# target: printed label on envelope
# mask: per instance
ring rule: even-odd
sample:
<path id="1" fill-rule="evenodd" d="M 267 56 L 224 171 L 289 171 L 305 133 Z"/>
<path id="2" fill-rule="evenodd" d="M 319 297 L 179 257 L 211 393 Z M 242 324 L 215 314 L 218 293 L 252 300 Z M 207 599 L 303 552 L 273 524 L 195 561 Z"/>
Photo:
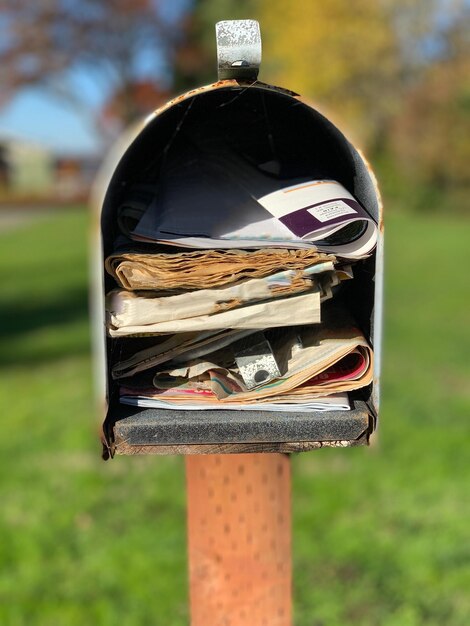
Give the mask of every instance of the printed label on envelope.
<path id="1" fill-rule="evenodd" d="M 357 211 L 342 200 L 332 200 L 334 201 L 327 202 L 308 209 L 308 212 L 321 222 L 327 222 L 333 219 L 349 214 L 356 214 Z"/>

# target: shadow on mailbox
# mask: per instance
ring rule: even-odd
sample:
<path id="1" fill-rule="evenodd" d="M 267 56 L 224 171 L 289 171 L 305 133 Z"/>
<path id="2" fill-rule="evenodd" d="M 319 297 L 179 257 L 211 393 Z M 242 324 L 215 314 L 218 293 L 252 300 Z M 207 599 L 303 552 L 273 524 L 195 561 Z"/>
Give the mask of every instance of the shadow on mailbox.
<path id="1" fill-rule="evenodd" d="M 239 75 L 179 96 L 152 115 L 122 156 L 109 182 L 101 213 L 103 294 L 107 412 L 103 431 L 106 454 L 186 454 L 216 452 L 294 452 L 326 446 L 346 446 L 367 443 L 377 418 L 381 291 L 381 206 L 374 178 L 360 154 L 328 119 L 300 100 L 295 93 Z"/>

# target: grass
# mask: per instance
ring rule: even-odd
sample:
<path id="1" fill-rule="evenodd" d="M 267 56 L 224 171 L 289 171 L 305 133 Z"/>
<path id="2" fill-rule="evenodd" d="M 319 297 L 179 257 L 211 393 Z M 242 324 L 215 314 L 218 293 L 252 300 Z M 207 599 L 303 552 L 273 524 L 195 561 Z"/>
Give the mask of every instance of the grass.
<path id="1" fill-rule="evenodd" d="M 72 211 L 0 235 L 0 264 L 2 268 L 0 382 L 2 453 L 0 457 L 2 513 L 0 517 L 0 623 L 8 626 L 145 625 L 179 626 L 188 623 L 185 541 L 184 465 L 181 458 L 118 458 L 106 464 L 100 461 L 89 351 L 87 240 L 89 221 L 85 211 Z M 470 264 L 469 242 L 470 222 L 457 217 L 408 215 L 397 212 L 388 218 L 385 358 L 383 376 L 383 403 L 378 444 L 370 449 L 324 450 L 293 457 L 294 567 L 295 625 L 300 626 L 463 626 L 468 623 L 470 578 L 467 521 L 470 515 L 468 488 L 470 473 L 465 447 L 469 440 L 470 374 L 466 269 Z"/>

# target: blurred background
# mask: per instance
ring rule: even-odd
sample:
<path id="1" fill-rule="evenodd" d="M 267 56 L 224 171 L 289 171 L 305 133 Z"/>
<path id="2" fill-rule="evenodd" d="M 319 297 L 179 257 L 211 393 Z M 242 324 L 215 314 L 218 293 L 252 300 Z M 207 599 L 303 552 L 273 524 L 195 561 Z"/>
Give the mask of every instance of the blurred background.
<path id="1" fill-rule="evenodd" d="M 293 457 L 294 608 L 297 626 L 465 626 L 470 616 L 469 465 L 470 363 L 468 269 L 470 262 L 469 172 L 470 150 L 470 2 L 464 0 L 324 0 L 320 1 L 216 0 L 40 0 L 28 3 L 0 0 L 0 255 L 3 280 L 0 295 L 0 406 L 1 410 L 0 623 L 8 625 L 188 625 L 185 531 L 184 461 L 180 458 L 119 458 L 105 464 L 100 459 L 97 416 L 93 401 L 88 304 L 88 261 L 91 215 L 87 200 L 94 177 L 111 144 L 128 125 L 182 91 L 216 80 L 215 22 L 222 19 L 258 18 L 264 43 L 260 80 L 295 90 L 332 119 L 368 157 L 376 171 L 384 197 L 386 228 L 386 290 L 382 412 L 378 442 L 370 449 L 324 450 Z"/>

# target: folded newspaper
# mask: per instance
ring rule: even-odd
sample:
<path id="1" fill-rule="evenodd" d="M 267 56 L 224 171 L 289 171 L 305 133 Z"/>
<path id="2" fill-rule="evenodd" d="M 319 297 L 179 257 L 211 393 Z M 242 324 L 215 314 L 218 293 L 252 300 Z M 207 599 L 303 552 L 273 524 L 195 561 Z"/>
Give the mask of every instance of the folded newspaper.
<path id="1" fill-rule="evenodd" d="M 332 261 L 299 270 L 289 270 L 258 279 L 249 279 L 235 285 L 210 289 L 201 289 L 176 295 L 161 296 L 159 292 L 133 292 L 121 290 L 114 290 L 107 295 L 107 309 L 109 314 L 111 327 L 115 329 L 130 326 L 143 326 L 160 322 L 179 320 L 217 313 L 255 303 L 289 296 L 317 289 L 326 298 L 332 296 L 332 288 L 340 283 L 340 277 L 336 274 Z"/>
<path id="2" fill-rule="evenodd" d="M 170 291 L 191 290 L 233 284 L 248 278 L 261 278 L 285 270 L 301 270 L 330 261 L 335 262 L 334 256 L 318 252 L 314 249 L 290 249 L 266 248 L 258 250 L 204 250 L 169 253 L 165 252 L 157 252 L 150 254 L 131 252 L 118 252 L 106 258 L 105 267 L 109 274 L 114 277 L 118 284 L 126 290 L 147 290 Z"/>
<path id="3" fill-rule="evenodd" d="M 283 374 L 278 379 L 250 390 L 247 389 L 237 366 L 232 362 L 233 356 L 228 348 L 201 359 L 157 372 L 153 380 L 154 386 L 158 389 L 187 384 L 189 382 L 202 384 L 210 389 L 218 400 L 224 402 L 238 402 L 242 401 L 257 402 L 284 398 L 295 390 L 300 402 L 309 397 L 317 397 L 341 391 L 349 391 L 370 384 L 372 377 L 372 357 L 370 348 L 364 338 L 356 329 L 351 328 L 336 332 L 334 337 L 329 336 L 329 332 L 320 326 L 316 327 L 289 328 L 287 333 L 275 333 L 271 340 L 276 356 L 280 361 Z M 306 385 L 301 390 L 297 389 L 302 385 Z"/>
<path id="4" fill-rule="evenodd" d="M 107 327 L 110 337 L 134 336 L 223 329 L 224 328 L 249 329 L 308 324 L 316 324 L 320 322 L 320 309 L 321 295 L 320 290 L 316 289 L 299 295 L 269 300 L 211 314 L 207 314 L 181 319 L 162 321 L 153 323 L 115 327 L 112 322 L 113 316 L 113 303 L 109 312 L 111 320 Z"/>
<path id="5" fill-rule="evenodd" d="M 355 390 L 370 384 L 372 379 L 373 357 L 371 348 L 361 332 L 349 323 L 342 325 L 333 311 L 328 318 L 325 325 L 293 327 L 282 329 L 272 329 L 265 332 L 270 341 L 281 373 L 276 379 L 248 390 L 237 364 L 233 342 L 216 351 L 184 363 L 184 354 L 180 355 L 178 363 L 171 361 L 166 365 L 157 367 L 155 374 L 131 378 L 121 388 L 121 402 L 138 403 L 142 406 L 172 406 L 182 408 L 197 405 L 201 408 L 213 408 L 231 405 L 241 408 L 249 405 L 266 409 L 266 405 L 310 406 L 320 398 Z"/>
<path id="6" fill-rule="evenodd" d="M 204 355 L 222 348 L 236 341 L 244 338 L 256 332 L 255 328 L 242 330 L 230 329 L 219 329 L 208 331 L 197 331 L 152 337 L 155 343 L 151 346 L 141 349 L 122 360 L 114 363 L 111 369 L 112 379 L 119 379 L 129 377 L 157 366 L 168 361 L 177 362 L 184 362 L 194 358 L 198 358 Z"/>

